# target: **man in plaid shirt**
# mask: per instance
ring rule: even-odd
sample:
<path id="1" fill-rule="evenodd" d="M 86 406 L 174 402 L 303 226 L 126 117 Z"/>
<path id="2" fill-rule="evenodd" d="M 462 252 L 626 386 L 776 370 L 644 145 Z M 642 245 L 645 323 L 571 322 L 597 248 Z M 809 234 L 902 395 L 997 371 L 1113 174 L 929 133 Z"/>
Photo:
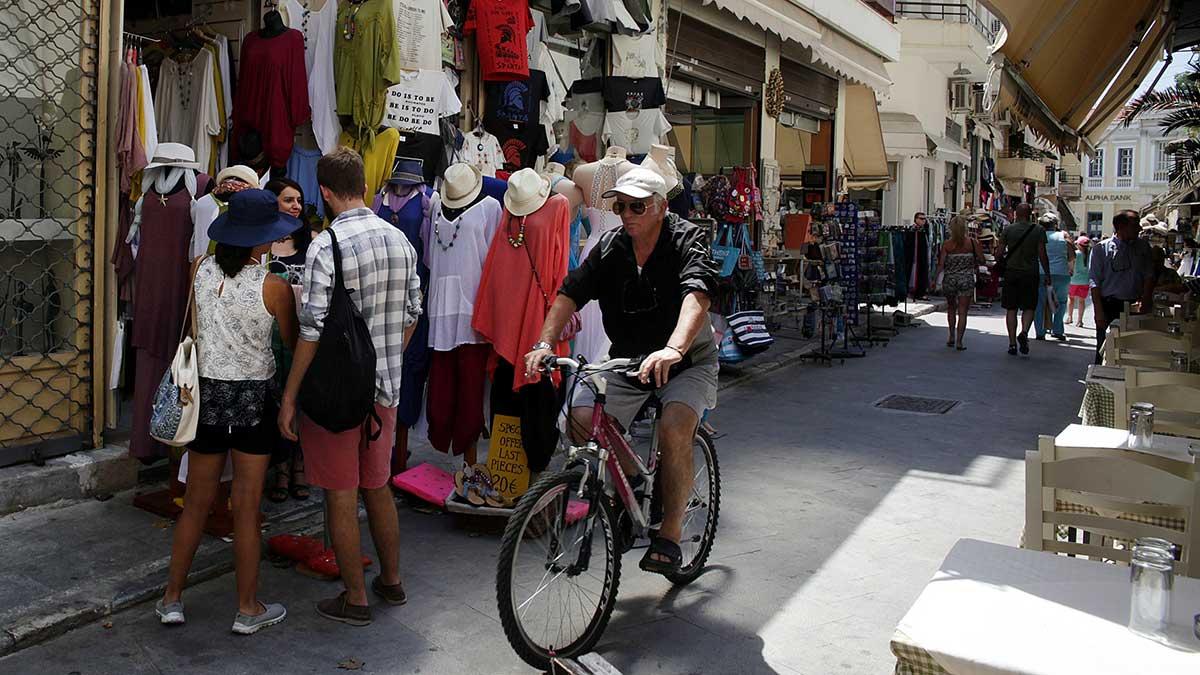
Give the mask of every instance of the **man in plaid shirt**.
<path id="1" fill-rule="evenodd" d="M 335 216 L 330 226 L 338 237 L 344 283 L 367 324 L 377 355 L 376 410 L 383 427 L 374 441 L 367 426 L 338 433 L 331 432 L 296 411 L 300 385 L 316 353 L 334 285 L 334 263 L 330 236 L 322 232 L 308 247 L 300 314 L 300 335 L 281 406 L 279 424 L 282 434 L 292 440 L 301 439 L 310 483 L 324 488 L 329 510 L 328 528 L 346 591 L 338 596 L 318 603 L 317 612 L 331 619 L 358 626 L 371 623 L 362 563 L 357 509 L 358 493 L 362 493 L 382 572 L 372 581 L 372 590 L 389 604 L 400 605 L 407 601 L 399 576 L 399 536 L 397 511 L 388 484 L 400 388 L 403 351 L 421 312 L 422 302 L 415 250 L 402 232 L 377 216 L 363 203 L 365 176 L 362 158 L 349 148 L 340 148 L 318 160 L 317 179 L 328 210 Z"/>

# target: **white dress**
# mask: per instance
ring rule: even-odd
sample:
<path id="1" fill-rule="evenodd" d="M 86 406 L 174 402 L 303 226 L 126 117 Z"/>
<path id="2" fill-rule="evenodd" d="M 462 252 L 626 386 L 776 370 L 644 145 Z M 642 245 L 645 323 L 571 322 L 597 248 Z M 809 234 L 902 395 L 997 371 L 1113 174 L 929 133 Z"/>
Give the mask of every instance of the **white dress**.
<path id="1" fill-rule="evenodd" d="M 602 315 L 597 301 L 593 300 L 580 310 L 581 327 L 575 338 L 574 345 L 574 352 L 583 356 L 591 363 L 599 362 L 607 358 L 611 343 L 603 327 Z M 581 261 L 585 258 L 604 233 L 622 226 L 621 218 L 612 212 L 589 207 L 586 214 L 592 228 L 581 254 Z"/>
<path id="2" fill-rule="evenodd" d="M 326 0 L 322 9 L 310 11 L 298 0 L 286 0 L 288 24 L 290 28 L 298 30 L 305 36 L 305 63 L 308 76 L 308 90 L 314 136 L 322 153 L 327 154 L 337 148 L 341 128 L 335 111 L 336 97 L 333 69 L 333 53 L 337 30 L 337 0 Z"/>
<path id="3" fill-rule="evenodd" d="M 164 59 L 161 66 L 154 104 L 160 142 L 173 142 L 185 144 L 193 149 L 196 161 L 204 171 L 208 170 L 213 150 L 213 138 L 221 133 L 221 123 L 216 94 L 213 57 L 207 49 L 201 49 L 190 62 L 181 64 L 170 58 Z"/>
<path id="4" fill-rule="evenodd" d="M 503 209 L 498 201 L 491 197 L 485 197 L 451 221 L 445 217 L 440 199 L 435 199 L 431 207 L 434 223 L 425 243 L 425 260 L 430 272 L 426 313 L 429 319 L 429 346 L 436 351 L 450 351 L 463 344 L 482 344 L 484 340 L 472 327 L 475 302 L 484 264 L 492 241 L 499 227 Z"/>

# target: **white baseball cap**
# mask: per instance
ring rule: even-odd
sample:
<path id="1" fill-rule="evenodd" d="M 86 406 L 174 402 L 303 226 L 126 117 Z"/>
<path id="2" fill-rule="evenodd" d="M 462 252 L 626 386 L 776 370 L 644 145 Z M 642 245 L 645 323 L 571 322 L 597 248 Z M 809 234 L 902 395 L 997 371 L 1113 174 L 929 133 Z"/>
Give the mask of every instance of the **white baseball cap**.
<path id="1" fill-rule="evenodd" d="M 623 195 L 637 199 L 644 199 L 656 194 L 666 198 L 667 188 L 665 180 L 659 173 L 647 168 L 637 167 L 629 171 L 619 178 L 614 187 L 602 194 L 602 198 L 611 198 L 619 195 Z"/>

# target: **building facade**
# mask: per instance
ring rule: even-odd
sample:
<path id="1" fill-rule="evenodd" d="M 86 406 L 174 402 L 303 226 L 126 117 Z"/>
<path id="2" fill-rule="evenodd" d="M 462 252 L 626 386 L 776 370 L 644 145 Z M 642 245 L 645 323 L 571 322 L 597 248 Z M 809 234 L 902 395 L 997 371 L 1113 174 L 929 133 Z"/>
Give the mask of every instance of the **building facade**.
<path id="1" fill-rule="evenodd" d="M 1161 124 L 1163 115 L 1159 113 L 1149 113 L 1139 116 L 1128 128 L 1116 122 L 1111 124 L 1099 143 L 1095 156 L 1082 158 L 1079 168 L 1082 180 L 1081 197 L 1071 205 L 1080 227 L 1091 235 L 1112 233 L 1112 216 L 1123 209 L 1141 210 L 1157 197 L 1169 190 L 1170 157 L 1164 150 L 1165 145 L 1173 140 L 1186 137 L 1186 130 L 1180 130 L 1168 135 L 1162 134 Z"/>

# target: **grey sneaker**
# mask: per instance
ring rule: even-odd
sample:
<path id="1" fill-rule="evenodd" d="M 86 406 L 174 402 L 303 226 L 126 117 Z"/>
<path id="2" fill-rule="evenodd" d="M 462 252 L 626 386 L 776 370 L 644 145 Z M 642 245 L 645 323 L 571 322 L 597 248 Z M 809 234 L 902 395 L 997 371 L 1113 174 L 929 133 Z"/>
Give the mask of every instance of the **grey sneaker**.
<path id="1" fill-rule="evenodd" d="M 252 634 L 263 628 L 282 622 L 286 617 L 287 613 L 285 608 L 282 604 L 274 603 L 261 603 L 265 611 L 258 615 L 250 616 L 238 613 L 232 626 L 231 631 L 237 634 L 247 635 Z"/>
<path id="2" fill-rule="evenodd" d="M 185 623 L 184 606 L 182 602 L 178 601 L 165 606 L 161 598 L 156 602 L 155 611 L 156 615 L 159 619 L 161 624 L 166 625 L 180 625 Z"/>

